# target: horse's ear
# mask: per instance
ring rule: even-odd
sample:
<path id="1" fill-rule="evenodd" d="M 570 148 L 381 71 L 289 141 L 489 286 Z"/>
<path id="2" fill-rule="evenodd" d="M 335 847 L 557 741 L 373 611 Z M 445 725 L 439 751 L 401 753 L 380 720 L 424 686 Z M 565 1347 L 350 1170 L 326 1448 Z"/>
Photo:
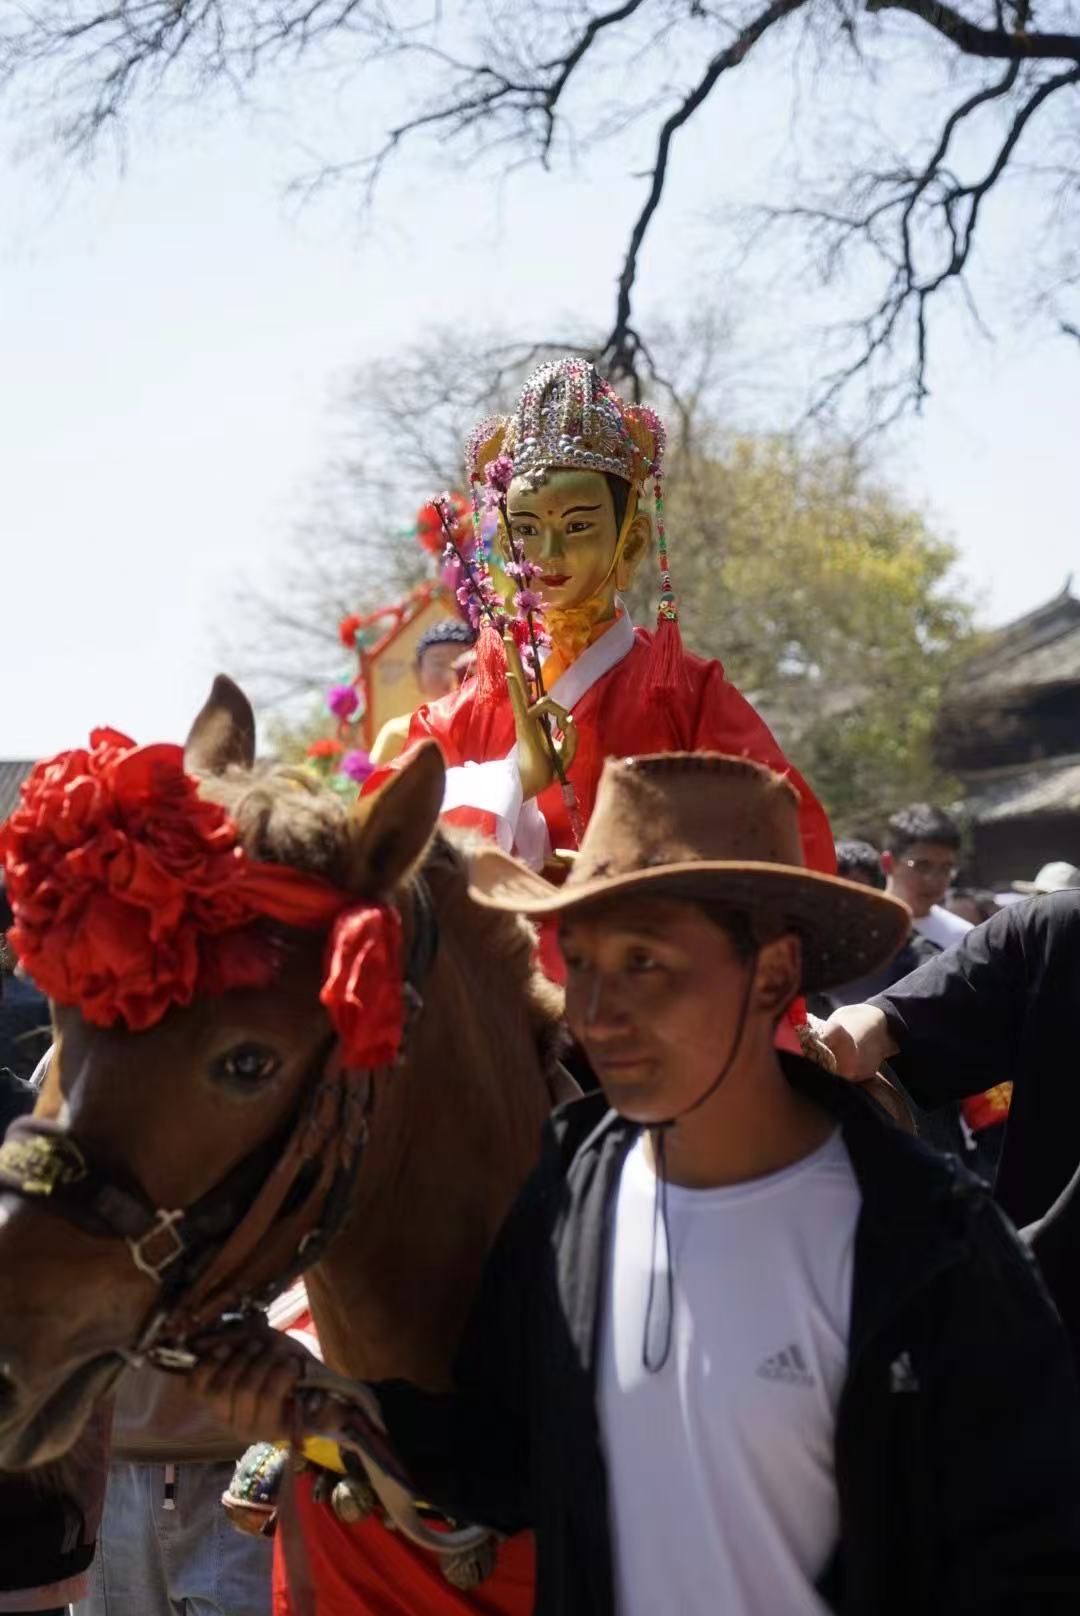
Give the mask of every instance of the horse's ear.
<path id="1" fill-rule="evenodd" d="M 184 763 L 188 772 L 212 775 L 221 774 L 232 764 L 249 770 L 255 762 L 255 720 L 252 707 L 242 690 L 225 675 L 219 674 L 215 679 L 209 698 L 194 721 L 184 746 Z"/>
<path id="2" fill-rule="evenodd" d="M 371 795 L 359 800 L 352 812 L 350 863 L 347 880 L 350 890 L 368 895 L 387 893 L 397 885 L 423 853 L 435 829 L 445 790 L 445 768 L 439 746 L 432 740 L 421 744 L 407 763 L 392 774 L 383 786 Z"/>

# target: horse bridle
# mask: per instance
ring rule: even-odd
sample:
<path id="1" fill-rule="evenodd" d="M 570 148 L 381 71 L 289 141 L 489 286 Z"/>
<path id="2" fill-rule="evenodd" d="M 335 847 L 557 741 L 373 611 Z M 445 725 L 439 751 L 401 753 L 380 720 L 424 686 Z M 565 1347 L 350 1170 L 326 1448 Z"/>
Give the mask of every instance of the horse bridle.
<path id="1" fill-rule="evenodd" d="M 335 1055 L 336 1043 L 327 1048 L 320 1078 L 285 1130 L 250 1153 L 192 1205 L 177 1210 L 158 1206 L 127 1169 L 103 1165 L 61 1124 L 29 1116 L 16 1120 L 0 1150 L 0 1192 L 11 1192 L 96 1236 L 123 1239 L 137 1268 L 161 1286 L 155 1306 L 126 1357 L 174 1369 L 192 1368 L 198 1358 L 187 1343 L 210 1332 L 224 1314 L 263 1306 L 311 1265 L 344 1221 L 368 1137 L 378 1073 L 349 1069 Z M 439 927 L 431 891 L 420 875 L 411 884 L 411 924 L 402 983 L 406 1012 L 401 1061 L 423 1006 L 422 990 L 439 948 Z"/>

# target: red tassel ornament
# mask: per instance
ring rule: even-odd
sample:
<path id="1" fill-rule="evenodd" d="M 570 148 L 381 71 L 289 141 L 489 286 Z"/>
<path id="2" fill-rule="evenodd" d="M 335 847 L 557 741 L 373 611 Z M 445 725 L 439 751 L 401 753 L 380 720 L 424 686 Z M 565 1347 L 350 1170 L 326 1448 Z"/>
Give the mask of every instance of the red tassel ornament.
<path id="1" fill-rule="evenodd" d="M 507 698 L 507 667 L 505 650 L 501 638 L 490 619 L 484 618 L 477 643 L 475 665 L 475 700 L 482 706 L 489 706 Z"/>
<path id="2" fill-rule="evenodd" d="M 662 477 L 658 468 L 653 471 L 654 482 L 657 542 L 660 571 L 660 596 L 656 630 L 653 640 L 647 677 L 649 701 L 669 703 L 672 697 L 681 694 L 685 685 L 684 666 L 684 649 L 679 628 L 678 611 L 669 567 L 665 526 Z"/>

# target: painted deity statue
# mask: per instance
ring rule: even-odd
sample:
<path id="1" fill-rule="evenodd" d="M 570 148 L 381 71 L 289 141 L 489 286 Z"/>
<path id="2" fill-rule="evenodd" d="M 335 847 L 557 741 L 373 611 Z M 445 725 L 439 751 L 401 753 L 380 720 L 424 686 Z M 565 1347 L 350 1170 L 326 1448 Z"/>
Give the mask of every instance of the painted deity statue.
<path id="1" fill-rule="evenodd" d="M 551 643 L 541 667 L 548 701 L 572 716 L 577 742 L 566 773 L 584 823 L 591 813 L 603 763 L 608 756 L 703 750 L 745 756 L 787 774 L 800 794 L 803 849 L 808 866 L 834 871 L 833 837 L 824 810 L 749 702 L 725 676 L 721 662 L 692 655 L 682 647 L 663 525 L 662 476 L 663 426 L 652 411 L 625 404 L 585 360 L 570 358 L 541 366 L 527 381 L 513 415 L 482 422 L 470 438 L 466 467 L 474 491 L 482 485 L 486 468 L 499 457 L 512 468 L 499 544 L 513 545 L 541 570 L 533 581 Z M 555 851 L 575 846 L 566 793 L 555 779 L 552 751 L 538 716 L 504 690 L 494 699 L 480 692 L 480 681 L 469 679 L 459 692 L 419 709 L 413 716 L 403 757 L 425 737 L 437 739 L 449 768 L 443 814 L 452 821 L 477 827 L 539 868 Z M 657 631 L 635 627 L 621 598 L 650 547 L 651 521 L 642 501 L 651 480 L 656 504 L 661 593 Z M 364 789 L 378 786 L 381 770 Z"/>

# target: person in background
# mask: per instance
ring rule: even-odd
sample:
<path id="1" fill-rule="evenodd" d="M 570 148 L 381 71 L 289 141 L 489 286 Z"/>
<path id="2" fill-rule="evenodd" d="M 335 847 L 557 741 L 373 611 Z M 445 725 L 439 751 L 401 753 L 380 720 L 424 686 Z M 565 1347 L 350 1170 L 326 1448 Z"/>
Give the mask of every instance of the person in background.
<path id="1" fill-rule="evenodd" d="M 82 1599 L 88 1588 L 89 1572 L 104 1499 L 110 1410 L 105 1406 L 94 1415 L 49 1488 L 26 1474 L 0 1474 L 0 1616 L 65 1616 L 70 1602 Z M 0 1066 L 0 1140 L 14 1118 L 32 1110 L 36 1091 L 31 1083 Z"/>
<path id="2" fill-rule="evenodd" d="M 191 1396 L 185 1379 L 147 1366 L 126 1371 L 118 1382 L 114 1405 L 107 1492 L 89 1590 L 75 1607 L 75 1616 L 271 1616 L 272 1545 L 269 1539 L 239 1532 L 227 1520 L 221 1500 L 229 1485 L 244 1445 Z"/>
<path id="3" fill-rule="evenodd" d="M 956 888 L 949 893 L 946 904 L 948 911 L 974 926 L 981 924 L 996 914 L 1001 906 L 992 892 L 984 889 L 964 888 Z"/>
<path id="4" fill-rule="evenodd" d="M 856 839 L 845 839 L 836 842 L 837 873 L 845 879 L 855 881 L 881 891 L 886 890 L 886 879 L 882 865 L 880 852 L 868 842 Z"/>
<path id="5" fill-rule="evenodd" d="M 1018 1226 L 1036 1224 L 1062 1196 L 1049 1223 L 1040 1260 L 1080 1355 L 1080 1191 L 1075 1178 L 1080 1155 L 1080 1086 L 1075 1077 L 1080 975 L 1080 889 L 1065 889 L 1007 907 L 982 926 L 969 931 L 957 947 L 934 958 L 870 1002 L 838 1008 L 822 1031 L 843 1076 L 863 1080 L 888 1061 L 921 1106 L 931 1107 L 977 1095 L 995 1082 L 1010 1082 L 1012 1097 L 996 1183 L 996 1198 Z"/>
<path id="6" fill-rule="evenodd" d="M 826 1016 L 840 1004 L 861 1002 L 907 974 L 937 950 L 912 929 L 894 956 L 869 976 L 832 988 L 826 995 L 817 995 L 809 1007 L 813 1013 Z M 869 842 L 858 840 L 841 840 L 836 843 L 837 872 L 842 877 L 880 891 L 886 890 L 887 883 L 881 855 Z"/>
<path id="7" fill-rule="evenodd" d="M 961 832 L 955 821 L 940 807 L 918 802 L 896 813 L 888 824 L 888 845 L 881 858 L 887 877 L 887 890 L 907 903 L 913 915 L 913 936 L 920 939 L 918 957 L 910 959 L 909 968 L 915 968 L 929 954 L 955 947 L 973 929 L 970 921 L 950 912 L 943 902 L 958 872 Z M 995 1180 L 1012 1088 L 997 1075 L 984 1094 L 964 1098 L 958 1107 L 954 1101 L 942 1101 L 939 1113 L 919 1119 L 938 1148 L 954 1151 L 989 1182 Z M 867 999 L 887 989 L 888 983 L 882 983 L 860 996 Z M 899 980 L 902 972 L 889 979 Z"/>
<path id="8" fill-rule="evenodd" d="M 864 1002 L 911 973 L 925 960 L 938 954 L 940 950 L 912 926 L 907 937 L 895 954 L 874 972 L 853 982 L 842 984 L 808 1001 L 808 1008 L 813 1015 L 826 1020 L 840 1005 Z M 939 1151 L 956 1155 L 973 1167 L 970 1140 L 962 1124 L 960 1102 L 952 1101 L 931 1111 L 922 1109 L 910 1095 L 905 1094 L 914 1116 L 920 1137 Z M 839 875 L 879 890 L 886 890 L 886 878 L 881 854 L 867 841 L 845 840 L 836 844 L 837 867 Z"/>
<path id="9" fill-rule="evenodd" d="M 13 923 L 13 916 L 4 889 L 0 885 L 0 1067 L 23 1079 L 31 1078 L 52 1036 L 48 1000 L 30 981 L 16 974 L 16 961 L 6 941 L 6 934 Z"/>
<path id="10" fill-rule="evenodd" d="M 416 681 L 425 703 L 436 701 L 458 689 L 463 677 L 459 670 L 462 659 L 473 650 L 477 637 L 476 630 L 460 618 L 444 618 L 427 630 L 418 641 L 414 666 Z M 413 714 L 408 713 L 387 720 L 376 737 L 370 754 L 371 762 L 379 767 L 388 763 L 403 752 Z"/>
<path id="11" fill-rule="evenodd" d="M 1032 881 L 1017 880 L 1012 883 L 1013 891 L 1024 896 L 1037 895 L 1045 895 L 1053 892 L 1080 889 L 1080 868 L 1066 861 L 1053 861 L 1042 866 Z"/>
<path id="12" fill-rule="evenodd" d="M 887 880 L 887 891 L 907 904 L 912 913 L 914 929 L 938 949 L 954 946 L 970 928 L 968 923 L 944 908 L 945 897 L 958 872 L 961 833 L 955 821 L 940 807 L 918 802 L 898 812 L 889 820 L 887 845 L 881 859 Z"/>

